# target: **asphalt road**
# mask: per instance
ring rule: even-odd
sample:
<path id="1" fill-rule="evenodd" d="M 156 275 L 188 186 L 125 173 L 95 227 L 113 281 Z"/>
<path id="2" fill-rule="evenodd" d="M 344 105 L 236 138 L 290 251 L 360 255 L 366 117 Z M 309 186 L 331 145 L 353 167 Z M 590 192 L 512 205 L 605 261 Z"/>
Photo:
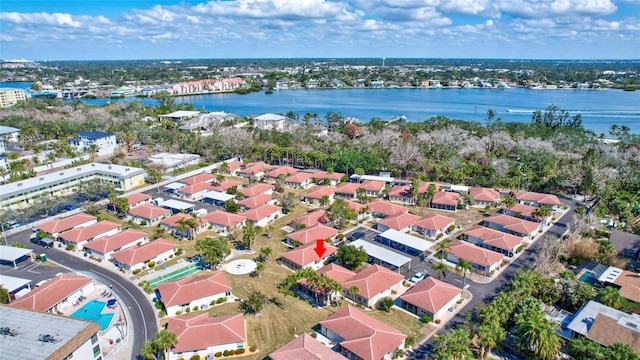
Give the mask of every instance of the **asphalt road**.
<path id="1" fill-rule="evenodd" d="M 535 257 L 537 250 L 541 245 L 541 241 L 537 241 L 529 247 L 525 249 L 523 254 L 519 258 L 513 262 L 493 281 L 487 284 L 478 283 L 467 281 L 470 286 L 466 289 L 473 294 L 473 299 L 452 319 L 441 329 L 437 333 L 441 335 L 465 323 L 464 317 L 468 312 L 473 310 L 478 303 L 489 303 L 498 292 L 512 280 L 519 269 L 523 268 L 528 269 L 532 269 L 535 264 Z M 565 213 L 552 227 L 547 230 L 547 234 L 564 234 L 567 228 L 573 220 L 574 209 L 577 205 L 577 201 L 570 199 L 561 199 L 563 203 L 570 206 L 570 210 Z M 411 360 L 420 360 L 425 359 L 425 356 L 431 354 L 434 337 L 432 336 L 423 343 L 415 347 L 408 359 Z M 462 277 L 453 272 L 447 272 L 446 277 L 441 279 L 449 283 L 461 285 Z M 426 272 L 433 277 L 433 271 Z"/>
<path id="2" fill-rule="evenodd" d="M 138 358 L 139 351 L 146 340 L 152 339 L 158 331 L 158 324 L 156 318 L 155 309 L 148 297 L 140 288 L 120 275 L 89 261 L 84 260 L 57 248 L 46 249 L 30 243 L 29 238 L 31 231 L 27 230 L 6 237 L 9 244 L 18 241 L 26 245 L 38 253 L 45 253 L 48 259 L 65 267 L 103 283 L 112 286 L 112 290 L 118 297 L 122 306 L 126 306 L 129 318 L 125 319 L 133 333 L 127 334 L 131 343 L 134 358 Z"/>

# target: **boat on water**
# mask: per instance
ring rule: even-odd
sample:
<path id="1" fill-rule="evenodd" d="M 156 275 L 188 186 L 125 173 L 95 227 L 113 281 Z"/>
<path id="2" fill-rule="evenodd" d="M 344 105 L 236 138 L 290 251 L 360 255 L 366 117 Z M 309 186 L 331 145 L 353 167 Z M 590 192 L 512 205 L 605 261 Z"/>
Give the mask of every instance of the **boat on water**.
<path id="1" fill-rule="evenodd" d="M 532 84 L 528 84 L 526 88 L 530 90 L 543 90 L 545 88 L 544 85 L 543 85 L 539 83 L 530 83 Z"/>
<path id="2" fill-rule="evenodd" d="M 134 96 L 136 94 L 136 90 L 135 88 L 127 87 L 121 87 L 111 92 L 110 95 L 111 98 L 118 98 Z"/>
<path id="3" fill-rule="evenodd" d="M 506 83 L 507 82 L 501 81 L 497 83 L 496 86 L 497 89 L 509 89 L 512 87 Z"/>

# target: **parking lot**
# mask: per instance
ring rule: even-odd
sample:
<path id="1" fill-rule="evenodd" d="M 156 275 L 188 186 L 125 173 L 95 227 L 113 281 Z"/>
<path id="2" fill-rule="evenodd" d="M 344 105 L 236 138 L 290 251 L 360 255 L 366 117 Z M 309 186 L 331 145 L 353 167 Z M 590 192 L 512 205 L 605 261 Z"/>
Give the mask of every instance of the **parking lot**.
<path id="1" fill-rule="evenodd" d="M 31 280 L 30 285 L 31 289 L 35 288 L 35 285 L 41 281 L 50 279 L 54 277 L 59 273 L 66 273 L 68 270 L 50 262 L 43 263 L 38 260 L 26 260 L 17 264 L 17 268 L 15 268 L 11 265 L 0 265 L 0 271 L 2 275 L 14 277 Z M 34 249 L 34 254 L 39 254 L 39 247 L 35 245 L 28 248 Z"/>

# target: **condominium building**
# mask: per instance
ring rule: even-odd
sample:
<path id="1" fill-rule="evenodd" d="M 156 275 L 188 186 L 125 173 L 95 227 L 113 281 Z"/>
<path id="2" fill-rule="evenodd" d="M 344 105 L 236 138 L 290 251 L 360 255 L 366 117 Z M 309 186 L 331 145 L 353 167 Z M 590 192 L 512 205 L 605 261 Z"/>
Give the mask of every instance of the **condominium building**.
<path id="1" fill-rule="evenodd" d="M 14 105 L 20 101 L 25 101 L 26 97 L 25 93 L 22 89 L 6 88 L 0 88 L 0 107 L 8 107 Z"/>

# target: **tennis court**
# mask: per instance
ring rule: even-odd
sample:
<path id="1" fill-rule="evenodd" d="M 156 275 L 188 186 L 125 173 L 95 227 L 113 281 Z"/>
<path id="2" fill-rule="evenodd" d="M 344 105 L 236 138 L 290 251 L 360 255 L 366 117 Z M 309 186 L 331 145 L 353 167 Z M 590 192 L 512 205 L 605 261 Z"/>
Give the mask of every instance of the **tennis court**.
<path id="1" fill-rule="evenodd" d="M 180 269 L 160 276 L 150 280 L 149 281 L 150 286 L 155 289 L 158 284 L 171 281 L 178 280 L 201 270 L 200 264 L 195 263 Z"/>

